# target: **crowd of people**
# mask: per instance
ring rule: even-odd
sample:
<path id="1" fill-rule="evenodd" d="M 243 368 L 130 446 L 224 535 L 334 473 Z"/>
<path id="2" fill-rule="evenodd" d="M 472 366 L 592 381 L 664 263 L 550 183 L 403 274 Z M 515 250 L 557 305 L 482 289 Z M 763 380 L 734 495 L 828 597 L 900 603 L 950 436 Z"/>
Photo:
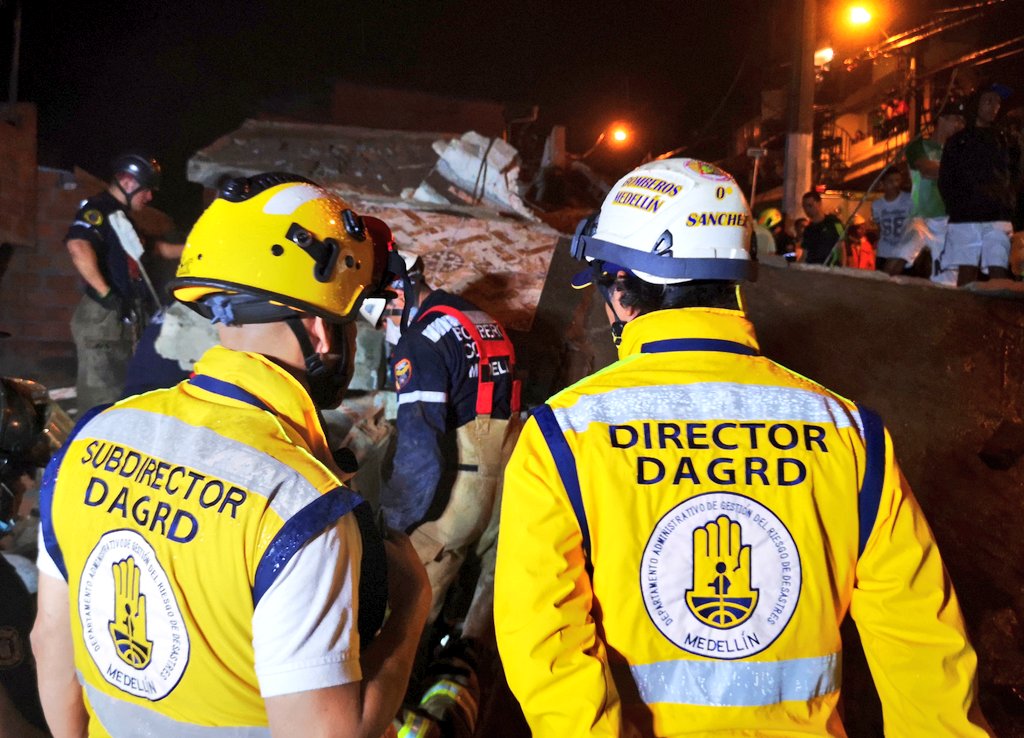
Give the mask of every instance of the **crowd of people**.
<path id="1" fill-rule="evenodd" d="M 157 160 L 136 154 L 118 159 L 108 191 L 82 205 L 66 239 L 86 292 L 75 318 L 81 412 L 41 477 L 37 615 L 31 636 L 41 709 L 22 709 L 26 671 L 12 669 L 0 647 L 0 716 L 58 735 L 470 736 L 477 711 L 475 665 L 481 652 L 494 652 L 535 736 L 840 734 L 841 622 L 849 611 L 858 625 L 891 733 L 912 735 L 991 736 L 977 703 L 976 662 L 952 584 L 878 415 L 762 357 L 740 293 L 753 271 L 752 216 L 736 180 L 716 166 L 689 158 L 644 163 L 614 184 L 599 212 L 581 222 L 569 248 L 582 269 L 571 282 L 601 298 L 620 360 L 523 413 L 515 352 L 504 326 L 475 304 L 430 285 L 421 261 L 402 252 L 384 221 L 357 213 L 336 194 L 303 177 L 273 172 L 228 181 L 182 243 L 157 246 L 180 261 L 170 294 L 216 326 L 219 341 L 181 382 L 124 398 L 128 362 L 160 300 L 150 291 L 127 215 L 147 204 L 160 180 Z M 949 138 L 946 127 L 908 149 L 914 189 L 905 193 L 899 170 L 888 171 L 873 210 L 878 258 L 863 223 L 847 229 L 812 190 L 802 200 L 807 219 L 789 224 L 776 209 L 760 215 L 778 250 L 799 260 L 900 273 L 927 247 L 940 275 L 955 269 L 957 282 L 1005 276 L 1003 218 L 992 177 L 977 185 L 989 199 L 955 200 L 965 158 L 997 171 L 1001 143 L 990 129 L 1000 95 L 983 89 L 967 136 Z M 376 507 L 348 485 L 353 470 L 327 434 L 322 412 L 342 402 L 353 367 L 357 315 L 383 331 L 390 347 L 389 374 L 397 398 L 396 443 Z M 0 623 L 0 637 L 22 649 L 18 666 L 31 663 L 23 619 Z M 0 524 L 14 516 L 20 495 L 4 476 Z M 0 472 L 21 449 L 0 431 Z M 457 618 L 441 618 L 459 588 L 471 593 Z M 945 238 L 934 207 L 951 203 Z"/>
<path id="2" fill-rule="evenodd" d="M 870 204 L 870 221 L 858 212 L 846 223 L 823 207 L 820 193 L 814 189 L 802 196 L 802 208 L 806 218 L 787 218 L 774 207 L 760 211 L 758 223 L 773 234 L 774 251 L 796 261 L 881 271 L 890 275 L 920 276 L 946 286 L 964 286 L 978 281 L 1020 278 L 1011 268 L 1011 244 L 1014 233 L 1024 231 L 1024 142 L 1018 129 L 998 119 L 1001 106 L 1012 92 L 1002 84 L 983 85 L 967 98 L 951 97 L 940 102 L 931 131 L 912 140 L 879 177 L 879 194 Z"/>

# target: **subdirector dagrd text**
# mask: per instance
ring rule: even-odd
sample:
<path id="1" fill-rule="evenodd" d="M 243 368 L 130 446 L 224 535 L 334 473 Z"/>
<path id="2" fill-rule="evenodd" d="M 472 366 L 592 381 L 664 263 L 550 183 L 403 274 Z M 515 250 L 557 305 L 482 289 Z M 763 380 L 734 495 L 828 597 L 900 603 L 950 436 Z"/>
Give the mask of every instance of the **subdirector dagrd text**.
<path id="1" fill-rule="evenodd" d="M 91 477 L 84 491 L 84 503 L 132 520 L 141 527 L 160 534 L 175 542 L 186 543 L 194 538 L 200 526 L 196 516 L 171 502 L 184 501 L 198 503 L 199 508 L 220 514 L 229 513 L 232 519 L 236 518 L 237 508 L 246 502 L 248 495 L 246 491 L 225 481 L 179 465 L 173 465 L 165 461 L 116 444 L 96 440 L 88 444 L 80 463 L 94 468 L 101 473 Z M 176 499 L 170 502 L 153 498 L 146 490 L 159 492 Z"/>

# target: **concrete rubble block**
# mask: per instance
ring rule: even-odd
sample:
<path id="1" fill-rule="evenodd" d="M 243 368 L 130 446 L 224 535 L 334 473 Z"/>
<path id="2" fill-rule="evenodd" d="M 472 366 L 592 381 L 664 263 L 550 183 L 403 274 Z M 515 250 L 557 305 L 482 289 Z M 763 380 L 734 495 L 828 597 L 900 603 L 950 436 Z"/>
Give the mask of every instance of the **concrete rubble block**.
<path id="1" fill-rule="evenodd" d="M 356 350 L 353 375 L 348 387 L 349 391 L 376 391 L 383 388 L 386 374 L 386 349 L 383 331 L 374 328 L 361 320 L 357 321 Z"/>
<path id="2" fill-rule="evenodd" d="M 466 209 L 460 212 L 412 209 L 405 203 L 392 203 L 354 198 L 349 201 L 361 212 L 378 217 L 390 226 L 400 251 L 422 257 L 426 268 L 426 278 L 431 286 L 462 295 L 492 315 L 511 331 L 529 331 L 560 233 L 541 223 L 501 217 L 483 208 Z"/>
<path id="3" fill-rule="evenodd" d="M 395 433 L 394 426 L 387 418 L 390 408 L 393 416 L 395 392 L 381 391 L 376 392 L 348 394 L 338 409 L 324 411 L 323 415 L 328 428 L 328 439 L 332 449 L 346 448 L 354 457 L 359 469 L 345 481 L 376 509 L 378 505 L 383 468 Z"/>
<path id="4" fill-rule="evenodd" d="M 208 348 L 218 343 L 217 331 L 210 322 L 183 304 L 175 302 L 166 309 L 161 330 L 155 344 L 155 350 L 161 357 L 177 361 L 182 370 L 189 371 Z"/>
<path id="5" fill-rule="evenodd" d="M 481 202 L 497 209 L 511 212 L 530 220 L 537 220 L 519 196 L 519 159 L 517 150 L 506 142 L 498 138 L 488 138 L 470 130 L 460 138 L 435 142 L 433 147 L 440 159 L 414 194 L 414 199 L 426 202 L 476 205 Z"/>
<path id="6" fill-rule="evenodd" d="M 980 451 L 979 456 L 989 468 L 997 470 L 1009 470 L 1024 454 L 1024 423 L 1016 420 L 1003 420 L 999 425 Z"/>

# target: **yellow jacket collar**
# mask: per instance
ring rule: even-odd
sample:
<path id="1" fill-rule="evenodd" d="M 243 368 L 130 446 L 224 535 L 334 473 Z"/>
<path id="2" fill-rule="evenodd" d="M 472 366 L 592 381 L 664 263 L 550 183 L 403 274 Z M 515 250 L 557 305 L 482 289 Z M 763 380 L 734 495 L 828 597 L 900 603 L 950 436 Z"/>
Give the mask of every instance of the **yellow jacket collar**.
<path id="1" fill-rule="evenodd" d="M 714 341 L 730 342 L 742 347 L 741 353 L 759 354 L 759 348 L 753 326 L 742 311 L 712 308 L 684 308 L 682 309 L 658 310 L 638 317 L 627 323 L 623 330 L 621 343 L 618 350 L 620 359 L 645 352 L 643 346 L 673 339 L 704 339 Z M 699 344 L 695 344 L 694 350 L 699 350 Z"/>
<path id="2" fill-rule="evenodd" d="M 194 374 L 210 376 L 218 380 L 232 384 L 251 394 L 266 405 L 283 423 L 299 435 L 313 454 L 320 458 L 330 458 L 330 453 L 317 410 L 304 386 L 289 372 L 263 355 L 215 346 L 206 352 L 194 368 Z M 240 402 L 214 393 L 206 393 L 206 397 L 213 396 L 226 405 Z"/>

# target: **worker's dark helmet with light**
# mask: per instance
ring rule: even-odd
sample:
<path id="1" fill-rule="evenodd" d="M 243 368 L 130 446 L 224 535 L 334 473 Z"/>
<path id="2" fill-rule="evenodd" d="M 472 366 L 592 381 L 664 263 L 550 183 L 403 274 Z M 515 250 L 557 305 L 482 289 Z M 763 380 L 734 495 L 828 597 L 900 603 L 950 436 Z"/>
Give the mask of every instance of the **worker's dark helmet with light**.
<path id="1" fill-rule="evenodd" d="M 131 175 L 139 185 L 139 189 L 149 189 L 156 192 L 160 188 L 162 176 L 162 169 L 158 160 L 153 157 L 136 153 L 126 153 L 114 160 L 111 173 L 115 176 L 123 173 Z"/>

